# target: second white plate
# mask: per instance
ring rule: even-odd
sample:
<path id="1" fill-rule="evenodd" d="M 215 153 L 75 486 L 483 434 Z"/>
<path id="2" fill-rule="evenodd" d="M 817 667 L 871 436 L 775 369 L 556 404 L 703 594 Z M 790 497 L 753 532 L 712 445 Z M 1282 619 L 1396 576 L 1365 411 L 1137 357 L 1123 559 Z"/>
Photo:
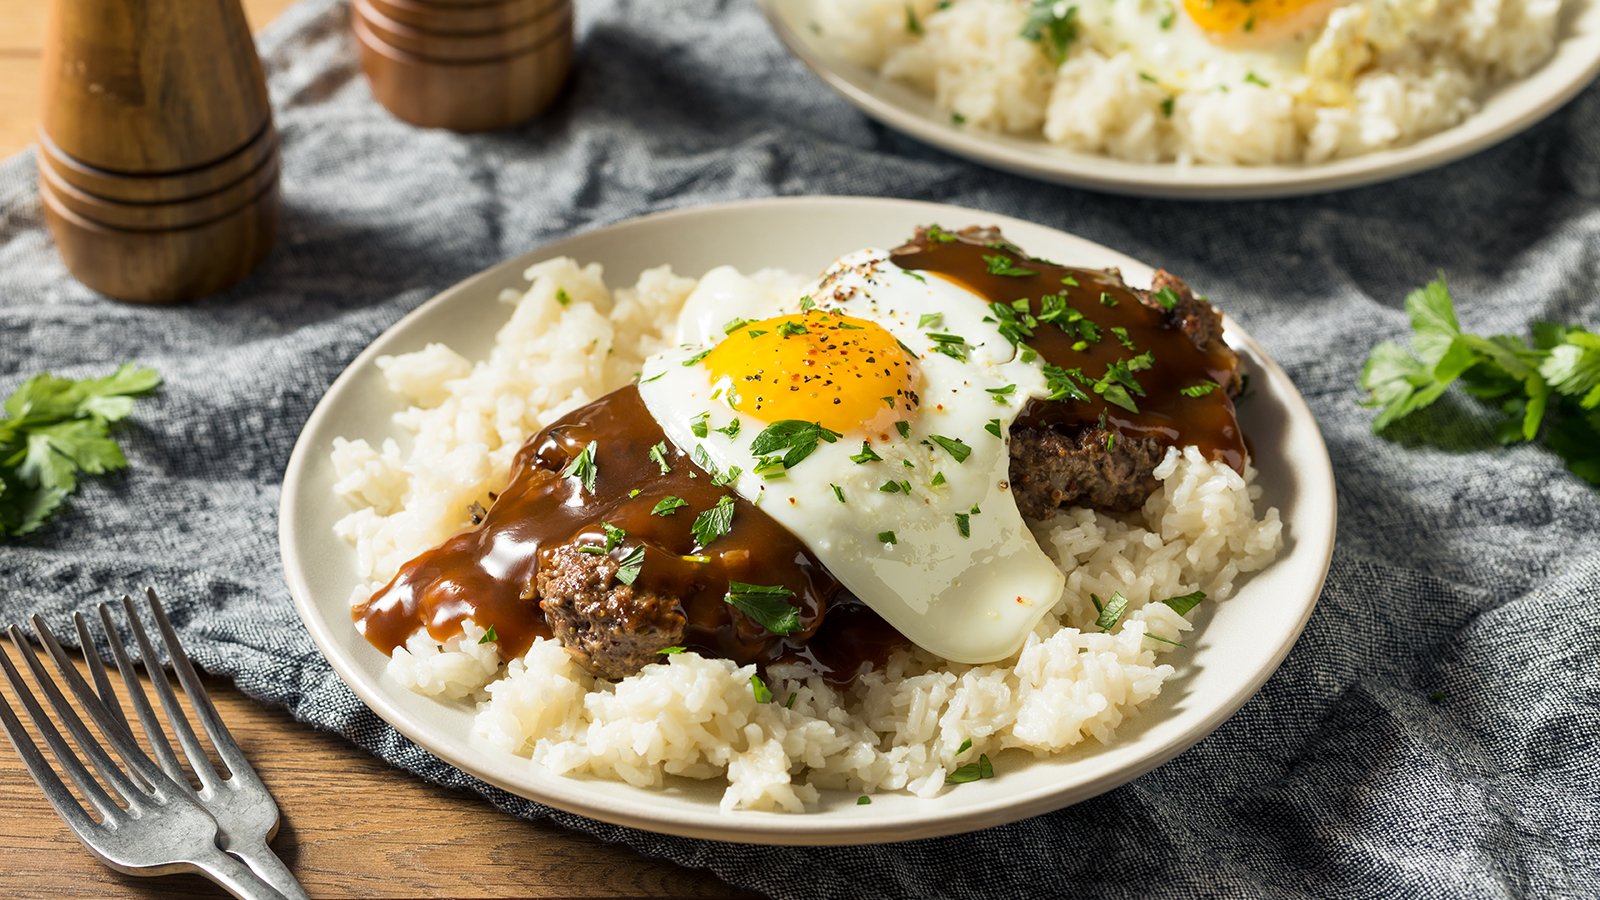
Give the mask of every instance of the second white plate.
<path id="1" fill-rule="evenodd" d="M 860 110 L 886 125 L 953 154 L 1000 169 L 1048 181 L 1114 193 L 1174 199 L 1242 199 L 1306 195 L 1379 183 L 1441 166 L 1477 152 L 1529 128 L 1565 104 L 1600 74 L 1600 1 L 1569 0 L 1554 56 L 1535 72 L 1498 90 L 1465 122 L 1403 147 L 1318 164 L 1259 166 L 1147 164 L 1067 150 L 1042 139 L 959 128 L 922 93 L 843 60 L 829 51 L 824 38 L 808 25 L 809 0 L 756 0 L 783 43 L 827 84 Z"/>

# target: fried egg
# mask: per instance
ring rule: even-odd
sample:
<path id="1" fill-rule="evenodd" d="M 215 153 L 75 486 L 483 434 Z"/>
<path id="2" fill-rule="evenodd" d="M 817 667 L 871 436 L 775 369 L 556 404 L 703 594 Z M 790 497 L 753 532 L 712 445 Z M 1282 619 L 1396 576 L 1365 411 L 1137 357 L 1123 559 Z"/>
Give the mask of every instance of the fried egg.
<path id="1" fill-rule="evenodd" d="M 1143 76 L 1172 91 L 1244 90 L 1269 87 L 1295 94 L 1313 92 L 1323 96 L 1347 94 L 1358 71 L 1375 50 L 1394 46 L 1406 39 L 1407 23 L 1418 19 L 1429 0 L 1145 0 L 1082 0 L 1079 16 L 1085 27 L 1085 39 L 1106 55 L 1122 52 L 1132 54 Z"/>
<path id="2" fill-rule="evenodd" d="M 985 299 L 948 280 L 900 269 L 884 250 L 863 250 L 838 260 L 803 297 L 794 297 L 726 269 L 707 274 L 678 320 L 681 346 L 647 360 L 638 385 L 643 401 L 670 440 L 710 474 L 788 528 L 853 593 L 914 643 L 948 660 L 971 663 L 999 660 L 1016 651 L 1038 620 L 1061 596 L 1065 579 L 1026 526 L 1008 487 L 1010 425 L 1031 399 L 1049 394 L 1039 362 L 1025 359 L 998 330 Z"/>

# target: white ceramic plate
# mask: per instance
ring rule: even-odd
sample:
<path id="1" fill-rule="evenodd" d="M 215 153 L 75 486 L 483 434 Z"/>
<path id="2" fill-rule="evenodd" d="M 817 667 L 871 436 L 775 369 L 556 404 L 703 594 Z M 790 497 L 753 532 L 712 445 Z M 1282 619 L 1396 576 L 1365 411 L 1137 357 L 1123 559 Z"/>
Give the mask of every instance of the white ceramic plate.
<path id="1" fill-rule="evenodd" d="M 1109 790 L 1166 761 L 1216 728 L 1252 696 L 1284 658 L 1312 611 L 1329 564 L 1334 536 L 1335 494 L 1326 448 L 1304 401 L 1281 369 L 1231 320 L 1225 333 L 1252 371 L 1251 392 L 1240 417 L 1256 451 L 1266 503 L 1280 507 L 1288 542 L 1282 559 L 1248 579 L 1235 597 L 1219 604 L 1187 649 L 1166 657 L 1182 669 L 1150 709 L 1124 725 L 1119 742 L 1107 747 L 1088 742 L 1076 751 L 1043 761 L 1014 752 L 996 757 L 997 778 L 960 786 L 932 800 L 887 793 L 860 807 L 852 794 L 827 797 L 820 811 L 806 815 L 718 811 L 721 785 L 683 781 L 659 791 L 554 775 L 508 753 L 477 747 L 468 742 L 472 709 L 411 693 L 384 676 L 386 658 L 354 630 L 347 601 L 357 577 L 352 550 L 333 536 L 333 523 L 347 511 L 332 493 L 331 441 L 342 434 L 377 441 L 397 434 L 389 419 L 399 406 L 375 367 L 376 356 L 414 351 L 440 341 L 475 359 L 484 356 L 510 310 L 496 299 L 502 288 L 523 285 L 522 271 L 533 262 L 562 255 L 603 264 L 608 284 L 629 286 L 645 268 L 668 262 L 681 274 L 697 275 L 726 262 L 749 272 L 767 266 L 816 273 L 837 256 L 859 247 L 893 245 L 920 224 L 994 224 L 1032 253 L 1076 264 L 1120 267 L 1132 284 L 1148 284 L 1152 268 L 1098 245 L 1040 225 L 974 210 L 924 203 L 862 198 L 803 198 L 754 201 L 657 214 L 571 237 L 502 263 L 430 300 L 381 335 L 335 381 L 306 424 L 286 471 L 280 510 L 280 543 L 287 582 L 306 628 L 339 675 L 381 718 L 442 759 L 518 795 L 600 820 L 667 833 L 742 842 L 817 844 L 891 841 L 968 831 L 1043 813 Z"/>
<path id="2" fill-rule="evenodd" d="M 1600 74 L 1600 1 L 1566 0 L 1561 35 L 1553 58 L 1529 76 L 1504 86 L 1489 98 L 1482 109 L 1461 124 L 1404 147 L 1318 164 L 1261 166 L 1146 164 L 1067 150 L 1044 140 L 955 127 L 926 95 L 840 58 L 829 50 L 826 40 L 809 26 L 810 0 L 756 0 L 783 43 L 824 81 L 857 108 L 886 125 L 953 154 L 1001 169 L 1053 182 L 1122 194 L 1177 199 L 1238 199 L 1305 195 L 1372 184 L 1431 169 L 1468 156 L 1527 129 L 1563 105 Z"/>

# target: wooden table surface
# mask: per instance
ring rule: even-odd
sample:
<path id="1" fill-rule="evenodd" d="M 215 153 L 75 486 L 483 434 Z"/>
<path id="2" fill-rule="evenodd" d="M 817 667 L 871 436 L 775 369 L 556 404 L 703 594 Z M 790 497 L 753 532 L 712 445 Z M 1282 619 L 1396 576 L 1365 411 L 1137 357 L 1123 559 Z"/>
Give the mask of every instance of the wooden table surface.
<path id="1" fill-rule="evenodd" d="M 523 822 L 500 813 L 475 795 L 444 790 L 393 768 L 336 737 L 312 730 L 280 711 L 261 707 L 224 683 L 213 683 L 214 701 L 275 797 L 286 819 L 274 846 L 315 898 L 444 897 L 461 898 L 548 897 L 732 898 L 752 896 L 729 887 L 707 873 L 685 869 L 549 825 Z M 204 880 L 188 876 L 150 879 L 122 876 L 102 866 L 83 850 L 46 802 L 7 743 L 0 740 L 0 893 L 12 898 L 226 897 Z M 9 156 L 33 142 L 45 0 L 0 0 L 0 156 Z M 253 27 L 260 28 L 294 0 L 243 0 Z"/>

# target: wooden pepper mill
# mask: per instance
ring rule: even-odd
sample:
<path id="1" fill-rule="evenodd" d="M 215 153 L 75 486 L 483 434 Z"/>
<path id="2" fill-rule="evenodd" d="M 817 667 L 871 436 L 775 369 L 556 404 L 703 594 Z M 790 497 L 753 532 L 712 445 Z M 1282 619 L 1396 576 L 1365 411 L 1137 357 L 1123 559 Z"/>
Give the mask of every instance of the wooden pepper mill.
<path id="1" fill-rule="evenodd" d="M 468 132 L 500 129 L 520 124 L 544 110 L 556 98 L 570 68 L 574 44 L 572 0 L 352 0 L 352 22 L 363 68 L 375 97 L 395 116 L 412 124 Z"/>
<path id="2" fill-rule="evenodd" d="M 278 218 L 278 146 L 261 67 L 239 0 L 51 0 L 43 59 L 43 112 L 39 132 L 39 175 L 46 220 L 68 269 L 84 284 L 111 297 L 136 302 L 175 302 L 214 293 L 242 279 L 260 263 L 272 244 Z"/>

